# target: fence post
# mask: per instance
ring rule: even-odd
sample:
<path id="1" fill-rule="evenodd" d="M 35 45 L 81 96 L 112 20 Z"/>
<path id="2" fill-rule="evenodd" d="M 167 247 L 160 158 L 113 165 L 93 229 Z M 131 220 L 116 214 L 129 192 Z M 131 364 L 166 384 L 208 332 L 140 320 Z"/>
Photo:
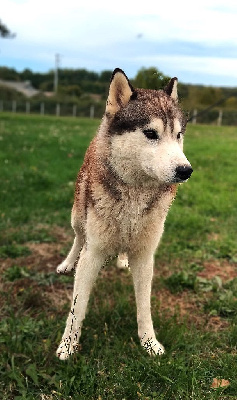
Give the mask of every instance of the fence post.
<path id="1" fill-rule="evenodd" d="M 197 120 L 197 109 L 194 109 L 193 113 L 192 122 L 194 124 L 196 124 Z"/>
<path id="2" fill-rule="evenodd" d="M 30 102 L 26 102 L 26 113 L 29 114 L 30 112 Z"/>
<path id="3" fill-rule="evenodd" d="M 94 105 L 91 105 L 90 110 L 90 118 L 93 119 L 94 117 L 94 113 L 95 109 Z"/>
<path id="4" fill-rule="evenodd" d="M 12 103 L 12 112 L 14 112 L 15 114 L 17 107 L 17 105 L 16 100 L 13 100 Z"/>
<path id="5" fill-rule="evenodd" d="M 73 105 L 73 117 L 76 117 L 77 109 L 77 105 Z"/>
<path id="6" fill-rule="evenodd" d="M 56 106 L 56 116 L 60 116 L 60 105 L 59 102 Z"/>
<path id="7" fill-rule="evenodd" d="M 222 124 L 223 111 L 221 110 L 219 110 L 219 113 L 217 121 L 217 125 L 219 126 L 223 125 Z"/>
<path id="8" fill-rule="evenodd" d="M 44 115 L 45 111 L 44 103 L 42 102 L 40 105 L 40 114 L 43 115 Z"/>
<path id="9" fill-rule="evenodd" d="M 1 100 L 0 103 L 0 112 L 3 112 L 3 100 Z"/>

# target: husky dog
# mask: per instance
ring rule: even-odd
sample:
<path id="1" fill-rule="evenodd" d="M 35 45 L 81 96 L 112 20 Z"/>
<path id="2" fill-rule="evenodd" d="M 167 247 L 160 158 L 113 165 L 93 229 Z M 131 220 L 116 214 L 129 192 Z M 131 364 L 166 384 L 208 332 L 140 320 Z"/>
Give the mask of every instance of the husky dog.
<path id="1" fill-rule="evenodd" d="M 112 74 L 105 114 L 97 133 L 86 153 L 84 161 L 77 178 L 75 192 L 75 200 L 72 210 L 71 221 L 75 234 L 74 243 L 66 259 L 57 268 L 58 273 L 67 272 L 76 267 L 72 305 L 62 339 L 57 351 L 57 356 L 63 361 L 77 349 L 90 292 L 100 269 L 109 257 L 121 254 L 120 265 L 125 266 L 128 260 L 133 279 L 137 308 L 138 335 L 142 346 L 151 354 L 163 354 L 164 348 L 156 339 L 151 316 L 150 301 L 154 254 L 163 232 L 165 219 L 179 183 L 184 182 L 190 177 L 193 170 L 183 151 L 183 138 L 187 121 L 178 105 L 177 92 L 177 78 L 171 79 L 165 90 L 134 89 L 123 71 L 117 67 Z"/>

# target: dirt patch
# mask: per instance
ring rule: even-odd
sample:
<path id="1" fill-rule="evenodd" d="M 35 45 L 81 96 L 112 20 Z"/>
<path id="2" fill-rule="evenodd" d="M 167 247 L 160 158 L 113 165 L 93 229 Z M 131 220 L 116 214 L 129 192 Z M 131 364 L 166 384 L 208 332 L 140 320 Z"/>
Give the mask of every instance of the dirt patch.
<path id="1" fill-rule="evenodd" d="M 48 225 L 38 224 L 35 228 L 36 232 L 43 229 L 48 232 L 50 237 L 52 237 L 53 241 L 47 242 L 35 242 L 33 241 L 24 243 L 24 247 L 30 248 L 31 254 L 28 256 L 23 256 L 15 258 L 6 258 L 0 259 L 0 272 L 2 272 L 8 268 L 14 265 L 21 266 L 25 266 L 25 267 L 44 271 L 44 272 L 55 269 L 58 264 L 62 262 L 65 257 L 66 253 L 73 241 L 73 232 L 71 229 L 67 229 L 57 226 L 53 226 L 49 227 Z M 12 233 L 17 230 L 12 229 Z"/>
<path id="2" fill-rule="evenodd" d="M 54 255 L 59 252 L 60 252 L 61 246 L 62 248 L 61 244 L 49 243 L 26 243 L 26 245 L 31 251 L 31 252 L 35 254 L 35 257 L 47 258 L 49 256 Z"/>
<path id="3" fill-rule="evenodd" d="M 206 328 L 207 332 L 208 331 L 212 330 L 210 331 L 218 332 L 218 331 L 226 329 L 230 325 L 228 321 L 226 320 L 221 319 L 219 316 L 210 316 L 207 321 Z"/>
<path id="4" fill-rule="evenodd" d="M 165 288 L 161 288 L 155 295 L 156 298 L 159 303 L 159 309 L 161 313 L 165 313 L 168 317 L 175 315 L 175 314 L 179 315 L 181 319 L 187 319 L 188 321 L 199 325 L 203 323 L 203 314 L 197 304 L 197 295 L 193 293 L 186 291 L 176 294 L 172 294 L 169 290 Z"/>
<path id="5" fill-rule="evenodd" d="M 49 243 L 40 243 L 28 242 L 23 244 L 32 251 L 29 256 L 24 256 L 13 258 L 0 259 L 0 272 L 3 276 L 7 270 L 12 267 L 22 267 L 23 272 L 25 270 L 29 277 L 24 277 L 24 273 L 20 278 L 13 277 L 13 281 L 9 281 L 6 277 L 0 281 L 0 301 L 3 306 L 0 311 L 4 314 L 4 304 L 10 302 L 15 310 L 20 306 L 26 312 L 40 311 L 44 310 L 50 314 L 54 310 L 60 310 L 63 305 L 68 302 L 72 291 L 72 285 L 63 283 L 57 280 L 56 267 L 65 257 L 61 252 L 67 245 L 71 239 L 70 235 L 65 234 L 62 228 L 57 228 L 54 232 L 54 237 L 61 237 L 60 241 Z M 44 275 L 55 274 L 55 278 L 53 277 L 54 284 L 44 283 Z"/>
<path id="6" fill-rule="evenodd" d="M 221 235 L 214 232 L 213 232 L 207 235 L 208 242 L 209 241 L 219 241 L 221 237 Z M 216 220 L 215 218 L 211 218 L 211 222 L 215 222 Z"/>
<path id="7" fill-rule="evenodd" d="M 186 320 L 188 323 L 193 324 L 202 329 L 216 331 L 227 328 L 230 323 L 216 316 L 209 316 L 203 312 L 203 304 L 206 299 L 207 294 L 196 294 L 195 292 L 186 290 L 176 294 L 172 293 L 166 288 L 162 287 L 159 282 L 159 276 L 166 277 L 173 273 L 173 266 L 171 272 L 169 264 L 164 263 L 155 269 L 154 286 L 152 294 L 156 298 L 153 307 L 159 304 L 159 312 L 168 317 L 178 315 L 178 321 Z M 24 267 L 37 274 L 42 272 L 46 274 L 56 272 L 56 266 L 64 259 L 65 255 L 62 255 L 62 249 L 69 248 L 72 241 L 73 235 L 69 230 L 67 231 L 60 227 L 52 227 L 51 232 L 54 238 L 58 238 L 56 242 L 39 243 L 31 242 L 23 244 L 31 250 L 30 256 L 24 256 L 13 259 L 9 258 L 0 260 L 0 268 L 1 272 L 14 265 Z M 69 284 L 61 282 L 56 278 L 53 284 L 44 284 L 37 282 L 34 277 L 31 278 L 19 279 L 13 282 L 4 281 L 0 285 L 0 291 L 11 294 L 13 300 L 17 298 L 20 302 L 24 297 L 24 291 L 30 287 L 32 293 L 41 293 L 42 297 L 39 302 L 37 298 L 30 294 L 24 300 L 26 306 L 30 305 L 33 301 L 35 309 L 39 306 L 41 301 L 45 309 L 50 315 L 54 310 L 60 313 L 65 304 L 69 305 L 72 297 L 72 280 Z M 223 260 L 212 260 L 203 263 L 204 269 L 197 275 L 204 278 L 211 279 L 218 275 L 224 281 L 237 277 L 237 273 L 236 266 Z M 113 290 L 113 281 L 120 279 L 124 285 L 131 285 L 132 281 L 131 276 L 128 270 L 122 271 L 116 268 L 116 259 L 110 261 L 100 273 L 100 278 L 111 283 L 111 291 Z M 113 293 L 106 291 L 107 299 L 113 303 Z M 99 292 L 98 296 L 102 296 Z"/>
<path id="8" fill-rule="evenodd" d="M 218 331 L 226 329 L 229 325 L 228 321 L 220 318 L 219 316 L 211 316 L 203 312 L 202 305 L 202 301 L 205 301 L 205 298 L 200 299 L 200 296 L 195 293 L 187 291 L 182 292 L 177 294 L 172 294 L 168 289 L 162 288 L 155 295 L 160 304 L 159 309 L 161 313 L 168 317 L 175 315 L 177 315 L 181 323 L 185 320 L 189 324 L 195 325 L 198 328 L 203 329 L 207 331 Z"/>
<path id="9" fill-rule="evenodd" d="M 212 260 L 214 261 L 209 261 L 204 263 L 203 266 L 204 267 L 203 271 L 199 272 L 197 275 L 204 278 L 208 279 L 212 279 L 216 276 L 218 276 L 224 281 L 225 281 L 236 278 L 237 276 L 237 271 L 236 264 L 230 263 L 224 260 Z"/>
<path id="10" fill-rule="evenodd" d="M 51 235 L 57 239 L 60 242 L 68 243 L 70 241 L 72 242 L 74 236 L 73 231 L 72 229 L 66 229 L 59 226 L 54 225 L 49 231 Z"/>
<path id="11" fill-rule="evenodd" d="M 68 307 L 69 309 L 72 300 L 72 296 L 73 292 L 72 288 L 68 289 L 69 288 L 62 287 L 55 285 L 54 285 L 49 288 L 48 289 L 46 295 L 48 300 L 52 306 L 59 310 L 62 310 L 63 306 L 67 303 L 68 303 Z"/>
<path id="12" fill-rule="evenodd" d="M 64 256 L 60 255 L 60 251 L 62 250 L 63 245 L 60 243 L 30 243 L 32 242 L 23 244 L 30 249 L 31 253 L 29 256 L 24 256 L 12 259 L 13 258 L 0 259 L 0 271 L 2 272 L 7 269 L 14 265 L 19 266 L 26 267 L 30 269 L 34 269 L 39 270 L 46 272 L 52 272 L 52 270 L 56 269 L 57 265 L 62 262 Z"/>
<path id="13" fill-rule="evenodd" d="M 172 260 L 172 270 L 169 262 L 162 262 L 158 259 L 155 260 L 154 271 L 154 278 L 158 278 L 159 280 L 159 277 L 166 278 L 167 278 L 172 274 L 175 272 L 179 272 L 180 270 L 180 266 L 182 265 L 182 261 L 180 259 Z"/>
<path id="14" fill-rule="evenodd" d="M 28 265 L 33 265 L 39 267 L 43 267 L 43 269 L 51 269 L 54 267 L 56 268 L 57 264 L 59 263 L 63 260 L 64 256 L 60 255 L 62 248 L 63 247 L 61 243 L 26 243 L 26 246 L 30 249 L 32 253 L 31 256 L 27 257 L 26 260 L 28 261 Z"/>
<path id="15" fill-rule="evenodd" d="M 196 304 L 196 300 L 194 295 L 191 296 L 189 292 L 188 291 L 184 291 L 180 293 L 176 294 L 172 294 L 168 289 L 164 288 L 162 288 L 156 293 L 156 297 L 160 304 L 160 311 L 165 311 L 163 310 L 169 311 L 173 314 L 178 312 L 181 316 L 183 316 L 192 312 L 195 310 L 197 313 L 198 309 L 198 308 Z"/>

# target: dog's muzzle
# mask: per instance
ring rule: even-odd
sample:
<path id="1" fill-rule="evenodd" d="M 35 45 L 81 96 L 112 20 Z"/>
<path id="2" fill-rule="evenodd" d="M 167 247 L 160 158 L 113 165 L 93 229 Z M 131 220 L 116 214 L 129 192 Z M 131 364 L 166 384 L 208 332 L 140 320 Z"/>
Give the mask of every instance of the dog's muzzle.
<path id="1" fill-rule="evenodd" d="M 182 166 L 178 166 L 175 171 L 175 178 L 176 182 L 183 182 L 190 178 L 191 175 L 193 171 L 192 167 L 188 165 L 184 165 Z"/>

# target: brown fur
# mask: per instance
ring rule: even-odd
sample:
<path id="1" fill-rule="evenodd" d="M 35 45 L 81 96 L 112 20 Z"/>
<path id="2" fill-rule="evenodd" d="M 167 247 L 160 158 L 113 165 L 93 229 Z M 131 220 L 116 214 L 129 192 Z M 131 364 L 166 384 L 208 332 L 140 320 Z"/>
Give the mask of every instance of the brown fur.
<path id="1" fill-rule="evenodd" d="M 123 71 L 116 69 L 112 77 L 105 115 L 95 137 L 87 150 L 83 164 L 77 177 L 74 203 L 72 211 L 72 223 L 75 233 L 74 243 L 68 257 L 58 268 L 58 272 L 65 272 L 72 269 L 77 263 L 72 306 L 61 343 L 57 351 L 58 356 L 62 359 L 67 358 L 76 348 L 79 338 L 91 287 L 101 267 L 108 257 L 120 254 L 125 266 L 127 255 L 133 276 L 137 307 L 138 334 L 142 344 L 150 353 L 161 354 L 165 351 L 162 346 L 156 339 L 150 314 L 150 296 L 153 271 L 153 256 L 163 232 L 165 220 L 170 206 L 176 194 L 177 184 L 183 178 L 177 177 L 177 167 L 189 170 L 190 177 L 191 167 L 182 150 L 182 135 L 185 130 L 186 121 L 177 103 L 177 80 L 173 79 L 167 89 L 167 93 L 163 91 L 136 89 L 132 87 Z M 155 137 L 149 138 L 150 130 Z"/>
<path id="2" fill-rule="evenodd" d="M 158 186 L 154 183 L 144 188 L 142 185 L 137 184 L 132 187 L 124 183 L 101 153 L 101 139 L 98 134 L 91 143 L 85 155 L 85 159 L 77 178 L 75 194 L 75 199 L 72 214 L 72 219 L 80 220 L 85 234 L 88 211 L 96 215 L 96 222 L 99 229 L 97 235 L 103 235 L 106 229 L 105 238 L 104 249 L 110 256 L 115 255 L 119 252 L 132 252 L 127 246 L 133 247 L 131 240 L 131 232 L 136 229 L 137 234 L 134 241 L 142 241 L 142 238 L 137 235 L 144 235 L 144 229 L 148 230 L 152 220 L 148 216 L 152 212 L 156 213 L 156 207 L 160 208 L 158 203 L 161 202 L 163 208 L 167 211 L 175 196 L 177 188 L 176 184 Z M 131 207 L 138 220 L 143 216 L 147 216 L 147 222 L 148 226 L 143 222 L 141 229 L 138 229 L 139 221 L 135 222 L 124 205 L 128 200 Z M 127 229 L 126 238 L 121 237 L 121 225 Z M 109 210 L 119 209 L 117 214 L 112 213 L 108 214 L 108 205 L 109 203 Z"/>

